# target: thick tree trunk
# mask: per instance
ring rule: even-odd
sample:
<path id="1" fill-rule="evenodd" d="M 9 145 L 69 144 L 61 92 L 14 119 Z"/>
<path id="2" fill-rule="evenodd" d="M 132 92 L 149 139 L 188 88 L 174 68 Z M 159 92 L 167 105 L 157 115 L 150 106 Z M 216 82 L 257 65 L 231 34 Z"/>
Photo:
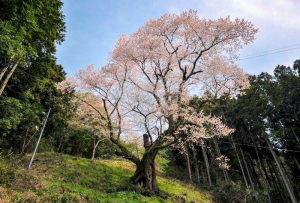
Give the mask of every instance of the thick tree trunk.
<path id="1" fill-rule="evenodd" d="M 194 163 L 195 171 L 198 184 L 200 184 L 200 175 L 198 166 L 197 161 L 197 157 L 194 146 L 192 144 L 192 150 Z"/>
<path id="2" fill-rule="evenodd" d="M 258 179 L 262 176 L 260 176 L 260 172 L 258 167 L 255 167 L 256 162 L 255 161 L 249 153 L 248 155 L 251 161 L 249 163 L 249 167 L 251 175 L 253 178 L 252 180 L 254 181 L 254 185 L 256 185 L 261 188 L 260 180 Z"/>
<path id="3" fill-rule="evenodd" d="M 132 178 L 133 183 L 136 184 L 140 185 L 144 190 L 144 194 L 147 195 L 157 195 L 160 193 L 159 189 L 157 185 L 156 175 L 155 164 L 155 158 L 157 154 L 158 150 L 152 149 L 148 149 L 144 154 L 141 160 L 137 165 L 137 167 L 133 177 Z"/>
<path id="4" fill-rule="evenodd" d="M 99 138 L 96 143 L 94 139 L 94 144 L 92 154 L 91 160 L 94 160 L 95 156 L 96 150 L 101 140 Z"/>
<path id="5" fill-rule="evenodd" d="M 281 203 L 282 202 L 289 202 L 289 196 L 285 190 L 283 188 L 285 187 L 283 183 L 281 178 L 277 172 L 277 169 L 272 160 L 267 160 L 267 162 L 270 172 L 272 179 L 272 180 L 276 185 L 276 189 L 277 193 L 279 193 L 282 199 Z"/>
<path id="6" fill-rule="evenodd" d="M 274 182 L 272 182 L 269 174 L 267 170 L 268 168 L 267 169 L 267 164 L 265 159 L 262 159 L 261 163 L 262 165 L 262 169 L 265 175 L 267 181 L 270 187 L 272 187 L 276 188 L 276 185 L 275 187 Z"/>
<path id="7" fill-rule="evenodd" d="M 267 143 L 270 151 L 274 159 L 279 171 L 282 178 L 285 186 L 289 194 L 290 198 L 293 203 L 296 203 L 297 201 L 292 188 L 291 188 L 288 178 L 287 179 L 286 175 L 283 170 L 281 164 L 280 166 L 279 158 L 278 160 L 277 156 L 273 150 L 271 145 L 268 139 L 266 138 Z"/>
<path id="8" fill-rule="evenodd" d="M 267 178 L 267 174 L 264 174 L 262 165 L 260 157 L 258 151 L 256 144 L 255 145 L 255 149 L 257 160 L 259 172 L 261 177 L 265 177 L 263 178 L 265 182 L 266 179 L 267 181 L 268 176 Z M 262 182 L 259 184 L 262 185 Z"/>
<path id="9" fill-rule="evenodd" d="M 240 149 L 241 154 L 242 156 L 242 160 L 245 166 L 248 177 L 252 188 L 254 191 L 254 183 L 253 183 L 251 175 L 246 161 L 245 158 L 244 154 L 242 149 Z"/>
<path id="10" fill-rule="evenodd" d="M 221 156 L 221 152 L 217 141 L 216 138 L 213 138 L 213 140 L 216 150 L 218 158 L 219 157 Z M 229 176 L 226 170 L 225 169 L 221 169 L 223 173 L 226 184 L 228 182 Z"/>
<path id="11" fill-rule="evenodd" d="M 236 154 L 240 168 L 242 173 L 245 184 L 248 189 L 249 187 L 246 177 L 242 164 L 240 159 L 238 151 L 232 137 L 231 137 L 230 141 L 232 142 L 232 145 L 236 153 Z"/>
<path id="12" fill-rule="evenodd" d="M 0 82 L 8 69 L 9 65 L 5 66 L 1 71 L 0 76 Z"/>
<path id="13" fill-rule="evenodd" d="M 205 148 L 204 143 L 201 143 L 201 147 L 203 155 L 206 168 L 208 180 L 209 187 L 213 186 L 212 185 L 211 177 L 210 172 L 210 168 L 206 152 Z"/>
<path id="14" fill-rule="evenodd" d="M 18 62 L 14 64 L 14 65 L 7 76 L 6 77 L 1 86 L 0 91 L 0 96 L 1 96 L 9 80 L 14 72 L 18 65 Z"/>
<path id="15" fill-rule="evenodd" d="M 192 180 L 192 173 L 191 168 L 190 159 L 188 151 L 188 145 L 186 145 L 186 154 L 185 152 L 186 156 L 187 164 L 188 174 L 189 180 L 192 184 L 193 181 Z"/>

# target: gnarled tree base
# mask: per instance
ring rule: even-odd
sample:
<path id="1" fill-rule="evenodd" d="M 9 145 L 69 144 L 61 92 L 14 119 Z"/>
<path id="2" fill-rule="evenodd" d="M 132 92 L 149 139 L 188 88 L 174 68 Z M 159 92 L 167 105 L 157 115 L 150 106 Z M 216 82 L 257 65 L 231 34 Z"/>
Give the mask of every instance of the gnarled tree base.
<path id="1" fill-rule="evenodd" d="M 137 168 L 133 177 L 132 176 L 132 181 L 135 185 L 139 185 L 140 186 L 144 189 L 143 193 L 146 195 L 151 196 L 156 195 L 160 195 L 160 191 L 157 185 L 156 175 L 155 166 L 155 161 L 154 161 L 156 153 L 151 153 L 147 152 L 149 153 L 145 153 L 141 161 L 137 166 Z"/>

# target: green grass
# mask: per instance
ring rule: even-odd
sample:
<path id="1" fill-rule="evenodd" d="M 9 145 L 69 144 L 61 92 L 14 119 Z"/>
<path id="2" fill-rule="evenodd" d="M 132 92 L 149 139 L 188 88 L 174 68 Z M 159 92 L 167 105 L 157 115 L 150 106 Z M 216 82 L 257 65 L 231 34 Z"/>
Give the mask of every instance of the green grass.
<path id="1" fill-rule="evenodd" d="M 138 192 L 140 188 L 134 187 L 130 184 L 130 178 L 134 172 L 135 166 L 129 162 L 122 159 L 102 160 L 92 161 L 88 159 L 53 153 L 38 154 L 31 170 L 26 170 L 26 165 L 29 161 L 29 157 L 24 158 L 21 162 L 9 167 L 5 165 L 4 160 L 0 161 L 0 171 L 6 171 L 11 167 L 14 172 L 14 177 L 9 177 L 6 179 L 11 180 L 11 184 L 4 182 L 0 184 L 0 202 L 54 202 L 58 203 L 69 202 L 114 202 L 118 203 L 151 202 L 179 202 L 183 195 L 186 194 L 188 201 L 201 202 L 211 202 L 211 196 L 203 192 L 192 186 L 170 178 L 158 177 L 158 183 L 161 190 L 167 194 L 167 198 L 144 196 Z M 2 176 L 8 176 L 11 172 L 6 174 L 2 172 Z"/>

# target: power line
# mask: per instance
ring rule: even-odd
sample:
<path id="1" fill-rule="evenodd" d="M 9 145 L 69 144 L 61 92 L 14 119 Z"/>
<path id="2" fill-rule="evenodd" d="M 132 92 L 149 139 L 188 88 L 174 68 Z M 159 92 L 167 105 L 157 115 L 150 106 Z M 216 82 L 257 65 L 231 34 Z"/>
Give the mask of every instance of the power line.
<path id="1" fill-rule="evenodd" d="M 250 56 L 246 56 L 239 59 L 241 62 L 241 60 L 245 60 L 255 58 L 264 56 L 271 55 L 279 53 L 281 53 L 294 50 L 300 49 L 300 46 L 297 46 L 292 48 L 278 49 L 274 49 L 274 51 L 269 52 L 271 51 L 260 52 L 263 54 L 259 54 Z M 276 50 L 278 51 L 275 51 Z"/>
<path id="2" fill-rule="evenodd" d="M 260 148 L 269 149 L 268 147 L 258 146 L 248 144 L 244 144 L 236 142 L 233 142 L 234 144 L 243 146 L 247 146 L 257 148 L 255 147 Z M 282 151 L 291 152 L 300 153 L 300 151 L 299 150 L 283 149 L 274 147 L 274 149 L 280 150 Z M 123 131 L 132 132 L 142 132 L 142 130 L 130 129 L 126 128 L 122 128 Z M 232 144 L 232 142 L 221 141 L 220 143 L 223 143 Z M 137 140 L 143 138 L 140 136 L 137 138 L 136 138 L 132 140 Z M 115 126 L 114 128 L 116 128 Z"/>
<path id="3" fill-rule="evenodd" d="M 243 146 L 247 146 L 257 148 L 255 147 L 260 148 L 269 149 L 268 147 L 258 146 L 248 144 L 244 144 L 235 142 L 233 142 L 234 144 Z M 274 149 L 280 150 L 282 151 L 291 152 L 300 153 L 300 151 L 298 150 L 283 149 L 274 147 Z M 141 132 L 140 130 L 130 129 L 123 128 L 123 130 L 128 132 L 130 131 L 137 132 Z M 228 142 L 222 141 L 219 143 L 223 143 L 232 144 L 232 142 Z M 133 140 L 135 141 L 142 138 L 140 135 L 139 137 L 138 137 L 134 139 Z"/>
<path id="4" fill-rule="evenodd" d="M 234 144 L 239 145 L 253 147 L 269 149 L 268 147 L 258 146 L 247 144 L 243 144 L 235 142 L 233 142 Z M 298 150 L 283 149 L 278 148 L 274 147 L 274 149 L 285 151 L 293 152 L 300 153 L 300 151 Z M 221 143 L 225 143 L 232 144 L 231 142 L 226 142 L 222 141 Z"/>
<path id="5" fill-rule="evenodd" d="M 267 53 L 281 50 L 289 48 L 292 48 L 300 46 L 300 43 L 295 43 L 297 44 L 293 44 L 277 48 L 273 49 L 265 50 L 266 51 L 257 52 L 255 55 L 263 54 Z M 249 54 L 251 55 L 245 55 L 241 58 L 252 57 L 253 55 L 253 54 Z"/>

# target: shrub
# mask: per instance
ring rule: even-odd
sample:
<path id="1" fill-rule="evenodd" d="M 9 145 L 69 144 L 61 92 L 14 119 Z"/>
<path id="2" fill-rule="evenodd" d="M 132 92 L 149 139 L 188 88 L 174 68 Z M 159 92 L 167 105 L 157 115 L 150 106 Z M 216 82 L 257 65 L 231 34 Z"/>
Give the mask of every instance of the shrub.
<path id="1" fill-rule="evenodd" d="M 15 178 L 15 171 L 14 167 L 10 167 L 8 162 L 6 161 L 5 161 L 3 157 L 2 158 L 0 153 L 0 184 L 5 185 L 10 185 L 14 182 Z"/>
<path id="2" fill-rule="evenodd" d="M 222 184 L 214 187 L 213 190 L 213 198 L 214 202 L 219 203 L 250 203 L 254 202 L 258 203 L 269 202 L 268 198 L 268 194 L 267 192 L 262 190 L 259 192 L 258 191 L 247 188 L 239 181 L 237 182 L 231 182 Z"/>

